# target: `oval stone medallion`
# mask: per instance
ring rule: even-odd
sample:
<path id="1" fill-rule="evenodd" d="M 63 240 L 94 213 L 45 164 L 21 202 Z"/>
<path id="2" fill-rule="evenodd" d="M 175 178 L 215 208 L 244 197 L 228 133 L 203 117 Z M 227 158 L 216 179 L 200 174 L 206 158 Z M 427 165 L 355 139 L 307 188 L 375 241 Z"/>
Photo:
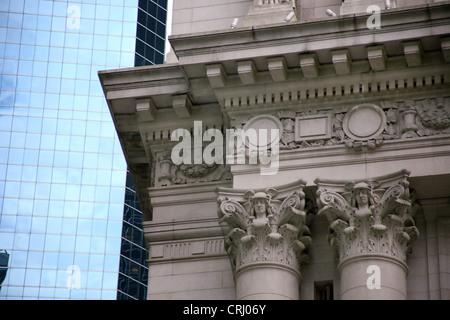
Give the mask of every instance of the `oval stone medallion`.
<path id="1" fill-rule="evenodd" d="M 345 115 L 343 123 L 343 129 L 347 136 L 355 140 L 369 140 L 378 136 L 385 130 L 386 116 L 381 107 L 371 104 L 362 104 L 354 107 Z"/>
<path id="2" fill-rule="evenodd" d="M 252 118 L 244 125 L 243 130 L 248 134 L 247 130 L 254 129 L 258 139 L 257 143 L 255 140 L 250 140 L 247 142 L 256 147 L 265 147 L 270 145 L 280 138 L 283 130 L 283 126 L 280 120 L 274 116 L 270 115 L 259 115 Z M 274 129 L 276 134 L 272 134 L 272 129 Z M 261 140 L 264 134 L 267 138 Z"/>

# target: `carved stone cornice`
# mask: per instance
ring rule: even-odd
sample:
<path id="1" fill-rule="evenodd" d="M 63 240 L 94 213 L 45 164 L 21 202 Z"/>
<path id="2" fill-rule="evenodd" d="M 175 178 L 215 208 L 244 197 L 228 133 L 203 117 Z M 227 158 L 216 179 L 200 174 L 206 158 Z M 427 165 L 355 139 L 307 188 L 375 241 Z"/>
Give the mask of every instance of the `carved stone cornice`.
<path id="1" fill-rule="evenodd" d="M 303 189 L 305 182 L 299 182 L 277 188 L 271 188 L 264 190 L 251 190 L 247 191 L 224 188 L 219 188 L 218 207 L 219 222 L 225 227 L 227 233 L 225 246 L 231 260 L 236 273 L 245 268 L 262 264 L 279 265 L 292 270 L 300 276 L 300 263 L 309 258 L 305 251 L 311 243 L 310 231 L 307 225 L 307 214 L 305 210 L 305 196 Z"/>
<path id="2" fill-rule="evenodd" d="M 419 233 L 414 222 L 409 190 L 408 171 L 405 170 L 394 174 L 377 178 L 353 182 L 347 181 L 315 180 L 318 186 L 317 195 L 319 214 L 325 214 L 330 224 L 329 242 L 336 248 L 341 264 L 347 259 L 362 255 L 374 255 L 388 257 L 406 264 L 406 255 L 411 252 L 412 241 L 418 237 Z"/>
<path id="3" fill-rule="evenodd" d="M 411 40 L 411 32 L 416 39 L 430 34 L 429 30 L 435 26 L 440 26 L 448 22 L 446 14 L 448 3 L 430 3 L 425 6 L 410 7 L 383 12 L 383 27 L 375 32 L 367 27 L 368 13 L 335 17 L 321 20 L 303 21 L 291 23 L 285 23 L 281 21 L 275 25 L 254 26 L 240 27 L 235 29 L 189 34 L 175 35 L 171 37 L 171 44 L 181 63 L 193 64 L 198 63 L 209 63 L 213 61 L 224 61 L 232 59 L 245 60 L 254 56 L 255 52 L 268 51 L 270 56 L 275 56 L 281 52 L 292 53 L 311 51 L 318 47 L 322 49 L 335 49 L 337 45 L 341 48 L 350 45 L 361 45 L 386 42 L 386 34 L 395 35 L 396 39 L 403 41 Z M 444 29 L 432 31 L 437 32 L 447 33 Z"/>
<path id="4" fill-rule="evenodd" d="M 177 35 L 171 38 L 171 43 L 180 63 L 99 72 L 99 77 L 138 193 L 146 216 L 151 217 L 147 188 L 155 185 L 154 169 L 156 153 L 170 146 L 170 133 L 179 128 L 191 130 L 194 120 L 202 121 L 205 127 L 226 129 L 236 118 L 279 112 L 322 111 L 323 105 L 334 112 L 330 118 L 331 134 L 326 130 L 319 140 L 296 139 L 292 124 L 296 117 L 280 119 L 283 126 L 282 147 L 297 155 L 295 148 L 324 146 L 339 149 L 345 140 L 338 129 L 340 116 L 333 110 L 343 104 L 352 107 L 363 102 L 376 104 L 387 112 L 383 106 L 378 105 L 378 101 L 401 101 L 422 99 L 424 95 L 431 97 L 447 95 L 450 81 L 449 70 L 450 42 L 447 31 L 450 20 L 448 13 L 449 2 L 406 8 L 383 13 L 383 28 L 376 31 L 367 28 L 367 15 L 338 17 L 315 21 L 285 23 L 269 26 L 239 27 L 234 30 L 215 31 L 193 34 Z M 396 123 L 389 121 L 395 110 L 386 115 L 385 130 L 381 132 L 382 140 L 375 136 L 349 144 L 354 148 L 377 148 L 377 152 L 403 134 L 405 138 L 426 135 L 449 133 L 445 123 L 449 117 L 442 111 L 438 117 L 418 111 L 402 113 L 398 105 Z M 378 50 L 386 52 L 383 62 L 384 70 L 372 69 L 371 60 L 376 59 Z M 424 127 L 400 127 L 415 115 L 415 122 L 420 121 Z M 204 168 L 198 166 L 180 170 L 199 172 L 204 172 Z M 255 166 L 243 166 L 232 170 L 260 170 Z M 373 48 L 373 43 L 386 43 L 381 47 Z M 339 113 L 350 112 L 347 108 Z M 193 181 L 192 176 L 185 181 Z"/>

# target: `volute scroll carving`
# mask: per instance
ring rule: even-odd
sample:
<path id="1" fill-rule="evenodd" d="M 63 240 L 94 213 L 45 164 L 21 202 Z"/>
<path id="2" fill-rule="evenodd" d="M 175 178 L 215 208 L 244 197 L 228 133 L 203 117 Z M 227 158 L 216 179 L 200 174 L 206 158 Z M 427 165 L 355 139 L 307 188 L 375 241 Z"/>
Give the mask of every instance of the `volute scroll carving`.
<path id="1" fill-rule="evenodd" d="M 251 264 L 268 262 L 282 264 L 299 271 L 301 262 L 308 259 L 307 249 L 311 243 L 310 231 L 307 225 L 307 214 L 305 210 L 305 196 L 301 184 L 296 190 L 288 194 L 273 188 L 255 191 L 251 190 L 231 192 L 225 188 L 220 188 L 218 202 L 218 210 L 219 222 L 227 226 L 226 248 L 236 271 Z"/>
<path id="2" fill-rule="evenodd" d="M 351 182 L 339 182 L 333 183 L 321 181 L 316 181 L 319 187 L 317 193 L 317 199 L 320 210 L 318 214 L 325 214 L 330 222 L 330 233 L 328 237 L 330 244 L 336 248 L 340 261 L 359 254 L 379 254 L 393 257 L 405 262 L 407 253 L 411 251 L 412 241 L 418 237 L 419 233 L 414 223 L 408 179 L 409 172 L 403 171 L 393 178 L 390 177 L 384 181 L 374 180 Z"/>

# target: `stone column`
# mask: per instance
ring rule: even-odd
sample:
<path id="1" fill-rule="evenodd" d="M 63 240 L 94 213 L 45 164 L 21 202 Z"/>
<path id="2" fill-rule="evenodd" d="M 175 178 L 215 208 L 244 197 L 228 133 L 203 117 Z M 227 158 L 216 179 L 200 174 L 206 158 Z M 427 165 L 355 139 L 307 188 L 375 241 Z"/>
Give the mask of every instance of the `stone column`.
<path id="1" fill-rule="evenodd" d="M 408 268 L 406 260 L 407 255 L 411 250 L 411 243 L 418 235 L 411 212 L 411 207 L 407 177 L 409 173 L 407 170 L 370 180 L 356 182 L 324 180 L 316 180 L 319 210 L 319 214 L 325 214 L 330 222 L 329 242 L 336 248 L 339 258 L 338 270 L 341 276 L 340 291 L 341 300 L 352 299 L 385 299 L 407 299 L 406 279 Z"/>
<path id="2" fill-rule="evenodd" d="M 306 224 L 305 201 L 305 196 L 302 190 L 305 183 L 301 180 L 299 183 L 263 190 L 240 190 L 224 188 L 219 188 L 218 209 L 219 221 L 223 224 L 226 235 L 226 248 L 232 263 L 236 286 L 236 298 L 244 300 L 282 300 L 287 299 L 298 300 L 301 277 L 300 268 L 301 262 L 307 258 L 305 250 L 311 243 L 310 233 Z"/>

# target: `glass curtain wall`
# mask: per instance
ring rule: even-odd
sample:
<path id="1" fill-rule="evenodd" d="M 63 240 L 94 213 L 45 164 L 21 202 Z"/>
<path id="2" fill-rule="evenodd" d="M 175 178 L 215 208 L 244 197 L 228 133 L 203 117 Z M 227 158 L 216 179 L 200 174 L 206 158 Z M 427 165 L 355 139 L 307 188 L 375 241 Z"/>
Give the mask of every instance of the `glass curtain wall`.
<path id="1" fill-rule="evenodd" d="M 148 254 L 142 228 L 143 217 L 136 193 L 131 179 L 131 175 L 128 172 L 127 177 L 123 223 L 121 254 L 119 270 L 118 292 L 117 297 L 118 300 L 127 300 L 134 299 L 145 300 L 147 295 L 148 269 L 146 261 Z M 168 0 L 139 0 L 138 19 L 136 37 L 135 66 L 141 66 L 159 64 L 164 63 L 166 28 Z"/>
<path id="2" fill-rule="evenodd" d="M 129 172 L 127 175 L 127 185 L 125 193 L 125 202 L 123 222 L 121 253 L 119 271 L 119 279 L 117 297 L 118 300 L 127 300 L 134 299 L 145 300 L 147 295 L 148 271 L 147 263 L 148 253 L 142 228 L 143 217 L 137 196 Z M 167 0 L 140 0 L 137 21 L 135 66 L 141 66 L 159 64 L 164 63 L 167 13 L 168 5 Z"/>
<path id="3" fill-rule="evenodd" d="M 9 265 L 0 292 L 0 299 L 117 299 L 117 292 L 125 192 L 126 165 L 97 75 L 100 70 L 134 66 L 138 0 L 0 0 L 0 251 L 9 253 Z"/>
<path id="4" fill-rule="evenodd" d="M 152 1 L 148 0 L 140 0 L 139 3 L 138 20 L 136 38 L 136 47 L 135 66 L 151 65 L 164 63 L 165 51 L 166 29 L 168 2 L 167 0 L 156 0 Z"/>
<path id="5" fill-rule="evenodd" d="M 133 186 L 130 174 L 128 172 L 127 177 L 127 184 L 125 194 L 125 201 L 123 223 L 121 253 L 119 269 L 118 291 L 117 296 L 117 300 L 146 300 L 148 279 L 148 269 L 147 264 L 148 252 L 146 245 L 142 228 L 143 216 L 136 193 Z"/>

